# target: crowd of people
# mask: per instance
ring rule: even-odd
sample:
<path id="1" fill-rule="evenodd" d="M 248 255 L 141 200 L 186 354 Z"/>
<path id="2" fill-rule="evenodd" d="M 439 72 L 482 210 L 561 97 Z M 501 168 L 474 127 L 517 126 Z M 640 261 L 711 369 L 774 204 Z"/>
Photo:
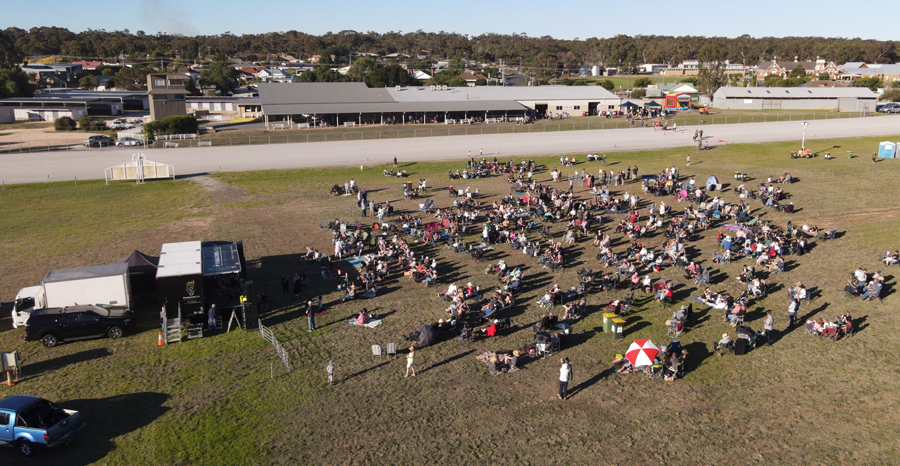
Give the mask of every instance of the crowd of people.
<path id="1" fill-rule="evenodd" d="M 596 175 L 581 167 L 575 157 L 562 156 L 559 165 L 575 172 L 565 177 L 559 167 L 546 171 L 550 181 L 539 181 L 534 174 L 546 170 L 531 161 L 514 162 L 471 158 L 463 170 L 447 171 L 451 180 L 505 175 L 512 192 L 489 203 L 481 202 L 478 186 L 461 191 L 448 187 L 452 204 L 438 205 L 433 195 L 419 208 L 424 217 L 402 212 L 390 227 L 382 222 L 394 214 L 390 203 L 372 204 L 352 180 L 332 191 L 357 193 L 358 206 L 377 218 L 385 235 L 374 235 L 374 227 L 338 228 L 338 220 L 331 224 L 335 258 L 361 258 L 358 278 L 337 272 L 345 300 L 377 295 L 377 285 L 391 270 L 427 287 L 440 283 L 436 258 L 416 253 L 403 235 L 430 245 L 444 242 L 454 251 L 481 260 L 497 245 L 507 245 L 510 252 L 518 250 L 544 268 L 557 272 L 572 262 L 573 243 L 596 247 L 597 271 L 582 269 L 577 285 L 563 290 L 556 283 L 541 291 L 534 303 L 547 310 L 534 325 L 535 337 L 561 341 L 574 322 L 583 315 L 587 296 L 622 289 L 641 292 L 662 304 L 673 302 L 678 285 L 655 275 L 672 266 L 704 291 L 690 299 L 722 313 L 722 320 L 738 333 L 734 340 L 726 333 L 716 345 L 718 353 L 774 341 L 774 316 L 768 310 L 759 331 L 746 326 L 750 302 L 767 297 L 770 277 L 786 271 L 785 256 L 801 257 L 810 250 L 808 240 L 820 234 L 816 225 L 796 227 L 789 221 L 784 227 L 752 217 L 751 201 L 792 214 L 794 204 L 780 205 L 789 195 L 778 184 L 790 184 L 794 179 L 789 173 L 751 190 L 740 184 L 733 202 L 688 178 L 683 178 L 675 166 L 639 178 L 637 164 L 618 171 L 606 168 L 606 156 Z M 496 276 L 499 285 L 480 288 L 469 281 L 462 287 L 453 282 L 435 294 L 445 301 L 444 314 L 433 326 L 441 336 L 455 336 L 462 341 L 483 335 L 487 339 L 510 327 L 508 310 L 517 305 L 516 295 L 525 289 L 523 267 L 509 267 L 503 258 L 485 267 L 485 273 Z M 701 267 L 699 248 L 691 244 L 701 232 L 712 227 L 724 227 L 716 236 L 717 250 L 710 255 L 713 265 L 745 260 L 736 278 L 747 289 L 734 298 L 727 290 L 712 291 L 709 267 Z M 621 354 L 615 360 L 616 371 L 660 373 L 665 380 L 674 380 L 685 372 L 686 349 L 668 346 L 651 367 L 632 367 Z M 858 270 L 844 290 L 864 300 L 880 297 L 884 280 L 879 271 L 870 278 L 865 270 Z M 520 357 L 533 354 L 519 350 L 480 354 L 494 375 L 517 371 Z M 799 281 L 788 289 L 788 327 L 799 325 L 798 310 L 812 295 Z M 693 304 L 683 305 L 665 321 L 670 335 L 678 336 L 690 328 Z M 818 334 L 829 328 L 853 329 L 848 312 L 833 323 L 809 320 L 810 329 Z M 309 248 L 307 257 L 324 268 L 332 265 L 328 255 Z M 407 188 L 404 195 L 413 199 L 428 192 L 424 178 L 416 186 Z M 480 230 L 480 245 L 467 245 L 464 237 Z M 885 264 L 896 263 L 900 252 L 883 256 Z M 634 303 L 632 293 L 626 306 L 614 305 L 618 311 Z M 564 306 L 561 318 L 553 310 L 554 306 Z M 367 321 L 368 312 L 361 312 L 357 320 Z M 610 303 L 621 303 L 627 300 L 613 299 Z M 599 155 L 588 159 L 600 162 Z"/>

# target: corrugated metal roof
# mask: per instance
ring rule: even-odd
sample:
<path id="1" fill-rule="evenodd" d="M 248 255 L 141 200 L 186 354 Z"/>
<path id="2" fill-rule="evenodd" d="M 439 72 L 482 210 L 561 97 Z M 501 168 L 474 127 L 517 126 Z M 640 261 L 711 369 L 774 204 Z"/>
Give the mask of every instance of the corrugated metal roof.
<path id="1" fill-rule="evenodd" d="M 394 102 L 394 100 L 383 88 L 375 89 L 368 88 L 365 83 L 262 83 L 257 86 L 262 104 L 329 104 Z"/>
<path id="2" fill-rule="evenodd" d="M 445 91 L 431 90 L 430 86 L 400 88 L 399 92 L 394 88 L 388 88 L 387 92 L 398 102 L 438 102 L 461 101 L 513 101 L 566 100 L 595 100 L 620 99 L 615 95 L 600 86 L 490 86 L 449 88 Z"/>
<path id="3" fill-rule="evenodd" d="M 715 93 L 727 98 L 842 98 L 876 98 L 876 96 L 869 88 L 855 87 L 849 87 L 845 88 L 835 87 L 812 88 L 790 87 L 722 87 Z"/>
<path id="4" fill-rule="evenodd" d="M 301 115 L 346 113 L 350 114 L 369 113 L 460 112 L 509 111 L 520 111 L 526 109 L 523 105 L 513 101 L 470 101 L 466 102 L 412 102 L 336 104 L 262 104 L 263 113 L 270 115 Z"/>

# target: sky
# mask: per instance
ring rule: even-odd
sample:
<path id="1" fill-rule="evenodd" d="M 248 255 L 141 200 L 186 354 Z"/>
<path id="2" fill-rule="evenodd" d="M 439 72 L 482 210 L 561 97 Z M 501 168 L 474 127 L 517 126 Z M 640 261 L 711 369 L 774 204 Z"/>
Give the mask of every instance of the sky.
<path id="1" fill-rule="evenodd" d="M 32 2 L 22 0 L 5 5 L 0 22 L 0 29 L 15 27 L 26 29 L 43 26 L 63 27 L 75 32 L 91 29 L 142 31 L 148 34 L 216 35 L 228 32 L 236 35 L 295 30 L 316 35 L 344 30 L 384 32 L 445 31 L 471 35 L 524 33 L 531 37 L 548 36 L 563 39 L 603 38 L 618 35 L 687 35 L 736 37 L 747 33 L 754 37 L 819 36 L 889 40 L 900 39 L 894 27 L 879 27 L 878 17 L 869 8 L 854 8 L 850 3 L 833 0 L 820 0 L 812 4 L 795 0 L 779 1 L 687 0 L 661 4 L 600 0 L 569 0 L 557 3 L 544 0 L 430 2 L 401 0 L 378 1 L 336 0 L 273 0 L 252 2 L 231 0 L 128 0 L 111 3 L 86 4 L 69 0 L 43 0 Z"/>

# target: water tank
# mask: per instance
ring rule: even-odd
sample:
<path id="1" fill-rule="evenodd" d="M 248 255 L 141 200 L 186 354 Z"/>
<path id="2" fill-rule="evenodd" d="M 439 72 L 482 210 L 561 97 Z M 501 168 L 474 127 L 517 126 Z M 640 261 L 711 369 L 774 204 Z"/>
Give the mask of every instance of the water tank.
<path id="1" fill-rule="evenodd" d="M 591 68 L 591 76 L 595 77 L 600 76 L 600 66 L 598 65 L 593 65 Z"/>

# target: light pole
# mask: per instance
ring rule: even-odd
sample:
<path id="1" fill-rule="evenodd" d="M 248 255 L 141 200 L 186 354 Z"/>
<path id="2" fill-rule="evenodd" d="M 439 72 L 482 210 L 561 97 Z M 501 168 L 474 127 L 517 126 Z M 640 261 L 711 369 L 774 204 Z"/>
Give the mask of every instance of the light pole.
<path id="1" fill-rule="evenodd" d="M 801 150 L 805 150 L 805 134 L 808 123 L 808 122 L 803 121 L 805 122 L 802 122 L 803 126 L 803 133 L 801 146 Z"/>

